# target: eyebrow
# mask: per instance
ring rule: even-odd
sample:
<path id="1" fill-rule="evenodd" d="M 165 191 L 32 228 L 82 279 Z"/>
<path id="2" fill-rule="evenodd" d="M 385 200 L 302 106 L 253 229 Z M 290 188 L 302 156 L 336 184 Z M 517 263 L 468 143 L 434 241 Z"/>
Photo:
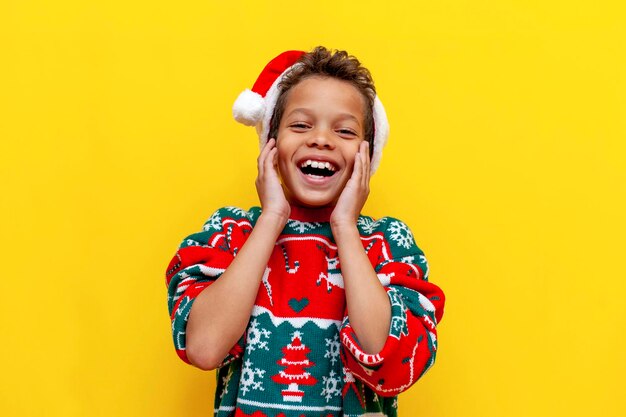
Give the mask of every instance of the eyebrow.
<path id="1" fill-rule="evenodd" d="M 302 113 L 308 116 L 313 116 L 313 112 L 310 109 L 306 108 L 295 108 L 284 117 L 289 117 L 296 113 Z M 361 123 L 357 117 L 350 113 L 341 113 L 340 112 L 339 117 L 343 119 L 351 119 L 358 123 L 360 125 L 362 124 Z"/>

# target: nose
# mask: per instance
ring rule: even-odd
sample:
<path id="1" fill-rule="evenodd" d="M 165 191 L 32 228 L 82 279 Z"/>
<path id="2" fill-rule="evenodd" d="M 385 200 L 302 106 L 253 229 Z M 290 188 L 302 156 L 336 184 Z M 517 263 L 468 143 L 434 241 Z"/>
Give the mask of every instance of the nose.
<path id="1" fill-rule="evenodd" d="M 310 147 L 315 147 L 321 149 L 335 149 L 335 144 L 333 136 L 333 132 L 327 129 L 322 128 L 318 128 L 311 131 L 308 139 L 307 140 L 307 145 Z"/>

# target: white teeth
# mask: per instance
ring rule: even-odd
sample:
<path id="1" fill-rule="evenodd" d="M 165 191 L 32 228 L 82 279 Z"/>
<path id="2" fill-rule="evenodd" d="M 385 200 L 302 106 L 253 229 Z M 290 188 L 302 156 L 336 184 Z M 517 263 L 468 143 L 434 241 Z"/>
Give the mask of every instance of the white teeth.
<path id="1" fill-rule="evenodd" d="M 334 166 L 328 162 L 317 161 L 311 160 L 305 160 L 301 165 L 302 168 L 309 166 L 313 168 L 323 169 L 324 168 L 333 172 L 336 170 Z"/>

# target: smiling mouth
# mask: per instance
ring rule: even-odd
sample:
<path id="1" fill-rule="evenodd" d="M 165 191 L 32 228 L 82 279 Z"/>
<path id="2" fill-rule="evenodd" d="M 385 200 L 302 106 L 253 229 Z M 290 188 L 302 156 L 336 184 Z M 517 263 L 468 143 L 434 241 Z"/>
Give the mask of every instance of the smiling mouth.
<path id="1" fill-rule="evenodd" d="M 307 160 L 301 163 L 299 168 L 303 174 L 315 178 L 324 178 L 333 176 L 337 171 L 336 167 L 332 164 L 328 162 L 315 161 L 311 160 Z"/>

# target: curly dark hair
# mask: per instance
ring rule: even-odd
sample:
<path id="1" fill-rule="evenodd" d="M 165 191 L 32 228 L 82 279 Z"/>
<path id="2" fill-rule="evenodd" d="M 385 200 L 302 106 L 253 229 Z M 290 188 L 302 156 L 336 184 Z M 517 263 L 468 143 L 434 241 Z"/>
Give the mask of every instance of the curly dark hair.
<path id="1" fill-rule="evenodd" d="M 364 136 L 370 145 L 370 158 L 373 152 L 374 129 L 373 108 L 376 92 L 373 80 L 368 69 L 362 66 L 359 60 L 355 57 L 342 50 L 331 51 L 322 46 L 318 46 L 298 59 L 297 66 L 285 74 L 278 86 L 280 92 L 271 118 L 268 138 L 277 137 L 279 127 L 283 114 L 289 90 L 303 80 L 313 76 L 330 77 L 346 81 L 355 87 L 363 95 L 365 104 L 364 115 Z"/>

